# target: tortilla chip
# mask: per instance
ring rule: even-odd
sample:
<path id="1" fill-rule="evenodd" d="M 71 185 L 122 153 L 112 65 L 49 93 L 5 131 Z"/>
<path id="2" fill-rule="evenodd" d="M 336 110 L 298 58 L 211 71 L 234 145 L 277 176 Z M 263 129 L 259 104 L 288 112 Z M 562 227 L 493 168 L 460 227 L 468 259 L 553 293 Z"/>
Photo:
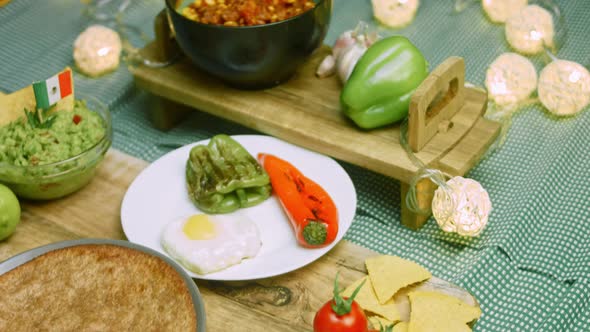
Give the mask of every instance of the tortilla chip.
<path id="1" fill-rule="evenodd" d="M 25 116 L 24 110 L 25 108 L 32 112 L 35 109 L 36 105 L 35 97 L 32 85 L 30 85 L 22 89 L 7 95 L 0 94 L 0 127 L 7 124 Z M 74 107 L 74 102 L 73 81 L 72 83 L 72 94 L 60 100 L 54 105 L 50 107 L 48 111 L 49 113 L 61 110 L 71 111 Z M 69 70 L 68 66 L 63 70 Z"/>
<path id="2" fill-rule="evenodd" d="M 375 316 L 368 316 L 367 318 L 373 329 L 380 330 L 381 327 L 385 327 L 390 326 L 395 324 L 395 322 L 390 321 L 387 319 L 377 315 L 373 315 Z"/>
<path id="3" fill-rule="evenodd" d="M 438 292 L 430 291 L 416 291 L 408 294 L 411 308 L 409 327 L 407 332 L 454 332 L 471 331 L 471 328 L 466 324 L 480 317 L 481 311 L 479 307 L 472 306 L 467 304 L 455 297 Z"/>
<path id="4" fill-rule="evenodd" d="M 408 332 L 409 324 L 408 322 L 399 322 L 399 323 L 395 325 L 392 332 Z"/>
<path id="5" fill-rule="evenodd" d="M 354 300 L 366 311 L 376 314 L 386 319 L 392 323 L 399 322 L 401 318 L 396 305 L 392 300 L 384 304 L 380 304 L 376 296 L 370 279 L 366 276 L 349 285 L 343 292 L 341 296 L 350 297 L 356 288 L 365 280 L 367 280 L 358 293 Z"/>
<path id="6" fill-rule="evenodd" d="M 416 263 L 396 256 L 383 255 L 373 257 L 366 259 L 365 264 L 376 295 L 380 303 L 382 304 L 390 300 L 398 290 L 410 285 L 416 283 L 429 279 L 431 276 L 430 272 Z"/>

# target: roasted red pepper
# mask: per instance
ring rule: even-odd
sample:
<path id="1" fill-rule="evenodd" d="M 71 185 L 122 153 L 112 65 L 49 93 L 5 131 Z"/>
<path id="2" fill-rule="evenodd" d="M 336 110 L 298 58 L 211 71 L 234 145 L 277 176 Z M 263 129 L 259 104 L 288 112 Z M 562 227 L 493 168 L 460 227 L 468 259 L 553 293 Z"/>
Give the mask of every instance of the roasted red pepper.
<path id="1" fill-rule="evenodd" d="M 273 190 L 278 197 L 285 211 L 296 234 L 296 239 L 301 246 L 312 248 L 324 247 L 332 243 L 338 234 L 338 214 L 336 206 L 327 192 L 319 185 L 305 176 L 296 168 L 288 162 L 272 155 L 260 153 L 258 159 L 269 176 Z"/>

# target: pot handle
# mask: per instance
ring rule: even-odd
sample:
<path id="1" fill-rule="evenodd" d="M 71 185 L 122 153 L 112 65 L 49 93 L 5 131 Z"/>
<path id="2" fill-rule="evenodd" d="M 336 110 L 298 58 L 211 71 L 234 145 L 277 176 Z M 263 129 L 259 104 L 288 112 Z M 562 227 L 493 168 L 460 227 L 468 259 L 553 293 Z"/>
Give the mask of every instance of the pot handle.
<path id="1" fill-rule="evenodd" d="M 133 65 L 142 65 L 153 68 L 162 68 L 173 64 L 181 58 L 182 54 L 178 45 L 175 40 L 175 32 L 168 14 L 167 10 L 163 9 L 155 18 L 154 25 L 154 30 L 156 39 L 152 43 L 145 46 L 144 49 L 137 49 L 131 46 L 127 43 L 128 47 L 124 47 L 127 52 L 126 60 Z M 150 54 L 149 58 L 145 55 L 146 51 Z"/>
<path id="2" fill-rule="evenodd" d="M 412 96 L 410 103 L 408 121 L 408 143 L 414 152 L 420 151 L 424 146 L 431 139 L 439 132 L 447 132 L 452 126 L 451 118 L 460 110 L 464 103 L 465 99 L 465 89 L 464 85 L 465 75 L 465 64 L 463 58 L 457 57 L 451 57 L 447 59 L 428 75 L 426 79 L 421 83 Z"/>
<path id="3" fill-rule="evenodd" d="M 155 42 L 156 52 L 158 60 L 164 62 L 172 60 L 178 57 L 180 53 L 180 50 L 175 40 L 175 32 L 168 12 L 165 7 L 156 17 L 154 22 Z"/>

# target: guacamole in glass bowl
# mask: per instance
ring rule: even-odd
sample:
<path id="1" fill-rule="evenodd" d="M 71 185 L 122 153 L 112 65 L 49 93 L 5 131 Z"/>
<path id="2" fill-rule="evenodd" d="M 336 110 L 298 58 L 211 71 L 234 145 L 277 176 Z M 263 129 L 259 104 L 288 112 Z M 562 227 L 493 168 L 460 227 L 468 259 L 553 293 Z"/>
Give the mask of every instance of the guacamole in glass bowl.
<path id="1" fill-rule="evenodd" d="M 55 112 L 50 126 L 34 126 L 24 117 L 0 128 L 0 182 L 11 188 L 17 196 L 28 199 L 47 200 L 65 196 L 78 190 L 90 182 L 98 165 L 111 145 L 112 137 L 111 117 L 107 107 L 91 96 L 76 101 L 73 111 L 62 110 Z"/>

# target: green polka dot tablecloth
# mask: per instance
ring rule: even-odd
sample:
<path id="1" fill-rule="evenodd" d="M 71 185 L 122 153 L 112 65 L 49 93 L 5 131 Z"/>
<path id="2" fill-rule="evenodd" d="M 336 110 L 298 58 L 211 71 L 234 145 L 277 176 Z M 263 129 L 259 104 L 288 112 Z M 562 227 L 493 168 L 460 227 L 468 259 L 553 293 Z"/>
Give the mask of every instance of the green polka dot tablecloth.
<path id="1" fill-rule="evenodd" d="M 467 239 L 443 233 L 432 219 L 418 233 L 400 226 L 399 182 L 346 163 L 341 163 L 353 180 L 358 194 L 358 207 L 354 221 L 345 239 L 382 253 L 394 254 L 414 260 L 430 269 L 433 274 L 466 288 L 480 300 L 483 314 L 474 331 L 590 331 L 590 111 L 571 118 L 557 121 L 540 107 L 532 106 L 520 111 L 514 118 L 504 145 L 486 157 L 467 175 L 477 180 L 489 191 L 493 206 L 488 227 L 477 239 Z M 9 5 L 0 9 L 0 90 L 9 93 L 40 79 L 47 78 L 72 62 L 72 44 L 77 35 L 91 23 L 81 15 L 83 4 L 73 0 L 38 1 L 30 0 L 13 0 Z M 196 111 L 183 123 L 165 134 L 151 127 L 146 111 L 152 102 L 152 97 L 136 88 L 127 69 L 122 65 L 116 72 L 99 79 L 90 79 L 75 73 L 77 95 L 93 95 L 108 104 L 113 112 L 114 148 L 151 162 L 174 148 L 220 133 L 247 134 L 254 131 Z M 486 20 L 478 3 L 461 13 L 453 13 L 453 0 L 423 0 L 415 21 L 408 27 L 398 31 L 379 29 L 383 35 L 399 33 L 409 37 L 424 53 L 433 68 L 450 55 L 465 57 L 468 82 L 483 86 L 486 68 L 498 55 L 509 50 L 502 27 Z M 564 0 L 558 2 L 566 19 L 567 39 L 557 56 L 587 65 L 590 60 L 590 0 Z M 372 23 L 370 2 L 366 0 L 334 0 L 333 19 L 326 42 L 331 44 L 343 30 L 353 28 L 360 19 Z M 153 18 L 164 6 L 163 0 L 134 1 L 125 14 L 124 22 L 137 27 L 151 39 Z M 132 41 L 138 46 L 145 42 L 138 34 Z M 532 58 L 539 71 L 542 66 L 541 58 Z"/>

